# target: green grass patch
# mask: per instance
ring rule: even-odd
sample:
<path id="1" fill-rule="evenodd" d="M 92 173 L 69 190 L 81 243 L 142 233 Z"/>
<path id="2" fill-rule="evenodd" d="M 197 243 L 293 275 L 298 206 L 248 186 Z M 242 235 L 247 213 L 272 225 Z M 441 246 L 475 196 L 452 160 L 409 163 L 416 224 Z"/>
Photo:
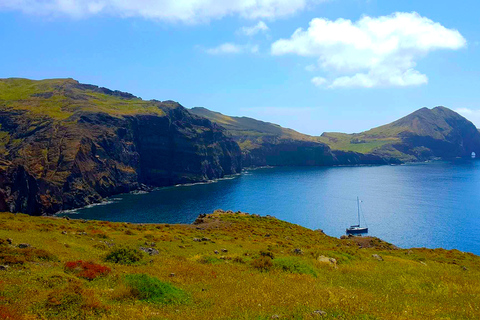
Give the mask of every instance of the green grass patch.
<path id="1" fill-rule="evenodd" d="M 189 302 L 189 295 L 184 291 L 176 287 L 169 283 L 160 280 L 154 277 L 144 274 L 132 274 L 130 275 L 126 275 L 124 279 L 126 286 L 129 288 L 131 296 L 139 300 L 151 303 L 164 304 L 181 304 Z"/>
<path id="2" fill-rule="evenodd" d="M 311 263 L 304 260 L 304 259 L 293 257 L 283 257 L 285 258 L 280 258 L 273 260 L 274 269 L 278 269 L 287 272 L 297 274 L 308 274 L 314 277 L 317 277 L 317 272 L 315 268 Z"/>

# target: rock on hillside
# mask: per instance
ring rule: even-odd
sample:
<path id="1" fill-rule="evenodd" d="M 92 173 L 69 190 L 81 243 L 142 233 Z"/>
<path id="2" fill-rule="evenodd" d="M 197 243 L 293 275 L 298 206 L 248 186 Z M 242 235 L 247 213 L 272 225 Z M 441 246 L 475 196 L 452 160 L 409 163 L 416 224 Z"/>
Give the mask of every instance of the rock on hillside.
<path id="1" fill-rule="evenodd" d="M 145 101 L 130 94 L 78 83 L 71 79 L 61 79 L 37 81 L 22 79 L 3 79 L 0 83 L 0 211 L 22 212 L 36 215 L 52 213 L 101 201 L 104 197 L 141 188 L 143 184 L 150 186 L 164 186 L 203 181 L 241 172 L 241 152 L 237 144 L 224 134 L 224 129 L 206 119 L 192 115 L 179 104 L 171 101 Z"/>

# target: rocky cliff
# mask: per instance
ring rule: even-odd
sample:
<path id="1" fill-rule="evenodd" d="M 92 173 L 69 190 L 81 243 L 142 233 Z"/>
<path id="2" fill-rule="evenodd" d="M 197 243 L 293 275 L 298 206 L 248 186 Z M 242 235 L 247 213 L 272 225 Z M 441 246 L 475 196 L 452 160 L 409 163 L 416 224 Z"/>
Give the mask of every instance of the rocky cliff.
<path id="1" fill-rule="evenodd" d="M 35 81 L 20 79 L 0 79 L 0 211 L 23 212 L 35 215 L 52 213 L 97 202 L 110 195 L 153 186 L 165 186 L 209 180 L 241 172 L 241 151 L 237 144 L 224 134 L 224 129 L 206 119 L 192 115 L 179 104 L 171 101 L 145 101 L 130 94 L 82 84 L 70 79 Z"/>
<path id="2" fill-rule="evenodd" d="M 242 160 L 244 167 L 267 166 L 322 166 L 345 165 L 374 164 L 386 164 L 391 162 L 379 156 L 350 151 L 333 150 L 325 143 L 321 142 L 315 137 L 300 133 L 294 130 L 282 127 L 276 124 L 261 121 L 246 117 L 232 117 L 203 108 L 193 108 L 188 111 L 194 114 L 204 117 L 226 128 L 228 132 L 241 147 L 243 156 Z"/>

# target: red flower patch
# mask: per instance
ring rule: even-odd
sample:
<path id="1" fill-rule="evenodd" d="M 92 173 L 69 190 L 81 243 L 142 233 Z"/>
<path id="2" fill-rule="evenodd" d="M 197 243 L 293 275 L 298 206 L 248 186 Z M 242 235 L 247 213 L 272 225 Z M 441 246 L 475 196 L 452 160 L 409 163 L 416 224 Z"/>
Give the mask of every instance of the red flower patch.
<path id="1" fill-rule="evenodd" d="M 65 263 L 65 270 L 73 273 L 77 276 L 88 280 L 92 280 L 98 277 L 105 276 L 111 272 L 110 268 L 96 263 L 79 260 L 80 261 L 73 261 Z"/>

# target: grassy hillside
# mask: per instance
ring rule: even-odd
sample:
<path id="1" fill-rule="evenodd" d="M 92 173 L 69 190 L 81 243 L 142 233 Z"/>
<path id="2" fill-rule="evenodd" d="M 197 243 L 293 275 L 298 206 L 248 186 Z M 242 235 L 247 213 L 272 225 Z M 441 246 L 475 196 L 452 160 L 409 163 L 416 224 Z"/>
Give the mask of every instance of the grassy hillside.
<path id="1" fill-rule="evenodd" d="M 328 145 L 335 150 L 350 151 L 364 153 L 371 153 L 382 146 L 402 141 L 396 136 L 390 137 L 381 138 L 377 136 L 368 137 L 363 134 L 349 134 L 332 132 L 328 132 L 319 137 L 318 136 L 318 140 Z"/>
<path id="2" fill-rule="evenodd" d="M 465 156 L 480 148 L 480 135 L 472 123 L 457 113 L 445 107 L 437 107 L 432 109 L 422 108 L 394 122 L 358 134 L 326 133 L 319 137 L 320 141 L 329 145 L 332 149 L 339 150 L 378 154 L 384 157 L 394 157 L 406 161 L 420 160 L 430 157 L 446 157 Z"/>
<path id="3" fill-rule="evenodd" d="M 0 213 L 0 318 L 7 319 L 276 319 L 478 319 L 480 315 L 480 257 L 456 251 L 417 249 L 400 249 L 374 238 L 357 238 L 341 240 L 269 217 L 219 211 L 197 220 L 197 225 L 136 224 L 70 220 Z"/>
<path id="4" fill-rule="evenodd" d="M 262 121 L 247 117 L 233 117 L 225 115 L 221 113 L 212 111 L 205 108 L 198 107 L 188 110 L 192 113 L 206 118 L 221 125 L 227 129 L 233 137 L 237 139 L 242 149 L 247 150 L 260 147 L 262 143 L 268 140 L 285 140 L 308 141 L 317 141 L 316 138 L 308 135 L 302 134 L 294 130 L 282 127 L 276 124 Z"/>
<path id="5" fill-rule="evenodd" d="M 81 84 L 77 81 L 72 79 L 62 79 L 34 80 L 15 78 L 0 79 L 0 107 L 10 109 L 27 110 L 35 114 L 43 116 L 48 116 L 55 119 L 66 119 L 72 115 L 77 111 L 84 111 L 103 112 L 113 115 L 125 115 L 141 113 L 164 115 L 164 111 L 159 108 L 160 103 L 157 101 L 145 101 L 128 93 L 117 91 L 113 91 L 108 89 L 90 85 Z M 165 102 L 160 105 L 163 107 L 175 106 L 177 104 Z"/>

